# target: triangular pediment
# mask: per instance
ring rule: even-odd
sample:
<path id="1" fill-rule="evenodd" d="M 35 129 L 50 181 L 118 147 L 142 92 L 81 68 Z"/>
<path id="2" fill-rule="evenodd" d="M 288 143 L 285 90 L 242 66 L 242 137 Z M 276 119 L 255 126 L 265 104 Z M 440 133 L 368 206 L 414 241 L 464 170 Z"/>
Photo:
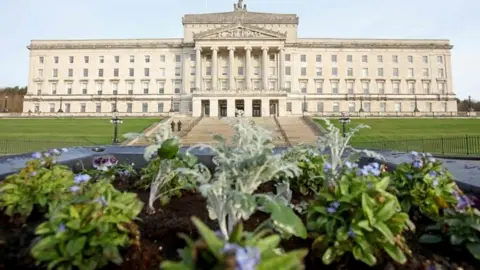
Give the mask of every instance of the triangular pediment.
<path id="1" fill-rule="evenodd" d="M 258 27 L 251 25 L 237 25 L 235 26 L 229 26 L 217 29 L 214 29 L 199 33 L 194 36 L 195 40 L 221 39 L 286 39 L 286 33 L 282 33 Z"/>

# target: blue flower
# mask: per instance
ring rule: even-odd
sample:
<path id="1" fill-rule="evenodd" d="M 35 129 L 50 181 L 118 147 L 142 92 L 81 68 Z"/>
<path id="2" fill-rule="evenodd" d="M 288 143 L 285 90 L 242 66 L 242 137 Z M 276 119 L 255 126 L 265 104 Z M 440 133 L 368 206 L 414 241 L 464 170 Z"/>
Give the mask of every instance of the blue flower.
<path id="1" fill-rule="evenodd" d="M 257 265 L 260 260 L 260 252 L 258 248 L 254 247 L 242 247 L 236 244 L 227 243 L 224 245 L 223 252 L 226 253 L 235 253 L 236 270 L 255 270 Z"/>
<path id="2" fill-rule="evenodd" d="M 75 175 L 74 182 L 77 184 L 84 183 L 82 182 L 87 182 L 91 179 L 90 175 L 86 174 L 80 174 L 76 176 Z"/>
<path id="3" fill-rule="evenodd" d="M 341 204 L 337 201 L 335 201 L 331 203 L 331 207 L 338 208 L 340 205 Z"/>
<path id="4" fill-rule="evenodd" d="M 461 195 L 454 191 L 453 193 L 456 197 L 458 202 L 456 207 L 458 210 L 462 210 L 466 208 L 471 206 L 472 205 L 472 201 L 465 195 Z"/>
<path id="5" fill-rule="evenodd" d="M 323 164 L 323 168 L 324 172 L 328 172 L 332 167 L 331 164 L 330 164 L 326 162 Z"/>
<path id="6" fill-rule="evenodd" d="M 375 169 L 379 169 L 380 168 L 379 163 L 375 162 L 373 163 L 371 163 L 370 166 Z"/>
<path id="7" fill-rule="evenodd" d="M 407 174 L 406 176 L 408 180 L 412 180 L 413 178 L 414 177 L 410 174 Z"/>
<path id="8" fill-rule="evenodd" d="M 95 198 L 95 202 L 101 203 L 103 206 L 108 206 L 108 205 L 107 201 L 106 201 L 104 196 L 101 197 L 96 199 Z"/>
<path id="9" fill-rule="evenodd" d="M 344 165 L 349 169 L 352 169 L 353 168 L 353 164 L 349 161 L 345 161 Z"/>
<path id="10" fill-rule="evenodd" d="M 58 228 L 57 231 L 57 233 L 61 233 L 65 231 L 66 229 L 65 225 L 62 223 L 61 223 Z"/>
<path id="11" fill-rule="evenodd" d="M 81 188 L 79 186 L 73 185 L 75 186 L 71 186 L 70 189 L 71 192 L 76 192 L 80 190 Z"/>
<path id="12" fill-rule="evenodd" d="M 434 171 L 430 171 L 429 174 L 431 177 L 436 177 L 437 175 L 438 174 Z"/>
<path id="13" fill-rule="evenodd" d="M 69 151 L 68 150 L 67 148 L 61 148 L 61 152 L 65 153 Z"/>
<path id="14" fill-rule="evenodd" d="M 419 152 L 413 151 L 409 153 L 411 154 L 411 155 L 415 157 L 418 157 L 419 154 L 417 153 Z"/>
<path id="15" fill-rule="evenodd" d="M 358 176 L 367 176 L 369 173 L 368 167 L 366 166 L 364 166 L 364 167 L 358 170 L 357 173 Z"/>
<path id="16" fill-rule="evenodd" d="M 53 155 L 60 155 L 60 151 L 57 149 L 53 149 L 49 151 L 51 152 L 50 153 Z"/>
<path id="17" fill-rule="evenodd" d="M 420 160 L 414 160 L 412 163 L 413 167 L 418 169 L 423 167 L 423 162 Z"/>
<path id="18" fill-rule="evenodd" d="M 351 236 L 349 237 L 354 238 L 356 236 L 355 232 L 352 232 L 354 231 L 350 228 L 348 232 L 348 236 Z"/>
<path id="19" fill-rule="evenodd" d="M 123 170 L 125 171 L 122 171 L 118 174 L 122 177 L 129 177 L 130 176 L 130 172 L 127 170 Z"/>
<path id="20" fill-rule="evenodd" d="M 439 182 L 438 181 L 436 178 L 433 182 L 433 186 L 436 187 L 437 187 Z"/>
<path id="21" fill-rule="evenodd" d="M 341 204 L 337 201 L 333 201 L 335 202 L 330 203 L 328 209 L 327 207 L 327 212 L 331 214 L 335 213 L 340 205 Z"/>
<path id="22" fill-rule="evenodd" d="M 35 152 L 37 153 L 32 154 L 32 158 L 36 159 L 40 159 L 42 156 L 43 155 L 39 152 Z"/>

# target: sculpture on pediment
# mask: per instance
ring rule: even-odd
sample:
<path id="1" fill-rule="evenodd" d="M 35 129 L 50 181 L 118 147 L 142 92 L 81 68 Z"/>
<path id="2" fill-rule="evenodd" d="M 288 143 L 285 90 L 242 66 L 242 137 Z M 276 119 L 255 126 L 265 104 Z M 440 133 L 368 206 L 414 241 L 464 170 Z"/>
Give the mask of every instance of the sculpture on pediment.
<path id="1" fill-rule="evenodd" d="M 231 29 L 221 32 L 215 34 L 214 37 L 219 38 L 243 38 L 260 37 L 264 35 L 259 32 L 253 31 L 249 29 L 241 28 L 234 28 L 236 29 Z"/>

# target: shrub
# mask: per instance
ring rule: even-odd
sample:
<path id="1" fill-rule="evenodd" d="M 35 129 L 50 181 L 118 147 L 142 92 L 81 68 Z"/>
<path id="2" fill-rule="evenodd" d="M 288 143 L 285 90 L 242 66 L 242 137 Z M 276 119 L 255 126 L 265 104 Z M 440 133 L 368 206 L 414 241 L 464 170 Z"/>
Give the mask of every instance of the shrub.
<path id="1" fill-rule="evenodd" d="M 123 262 L 120 253 L 120 248 L 138 244 L 139 238 L 139 232 L 136 225 L 133 221 L 141 211 L 143 203 L 137 199 L 136 194 L 130 193 L 123 193 L 117 190 L 107 180 L 101 180 L 92 184 L 83 180 L 69 189 L 73 194 L 71 200 L 62 203 L 48 214 L 48 220 L 37 227 L 36 232 L 39 237 L 30 252 L 38 264 L 46 263 L 49 269 L 70 269 L 74 267 L 81 269 L 95 269 L 103 267 L 110 261 L 117 264 Z"/>
<path id="2" fill-rule="evenodd" d="M 111 155 L 107 155 L 105 156 L 99 156 L 94 158 L 92 163 L 93 169 L 83 171 L 92 176 L 94 180 L 100 180 L 98 179 L 113 181 L 118 177 L 122 180 L 126 180 L 131 176 L 137 174 L 133 167 L 134 163 L 124 164 L 118 164 L 118 161 L 116 157 Z"/>
<path id="3" fill-rule="evenodd" d="M 18 215 L 26 219 L 37 206 L 40 211 L 47 211 L 48 206 L 52 206 L 62 199 L 67 192 L 67 188 L 74 183 L 74 175 L 68 167 L 56 164 L 55 156 L 60 155 L 60 151 L 55 149 L 48 152 L 33 154 L 33 159 L 29 160 L 26 165 L 19 173 L 8 176 L 4 181 L 0 182 L 0 209 L 3 209 L 6 214 L 10 216 Z"/>
<path id="4" fill-rule="evenodd" d="M 406 229 L 415 229 L 407 213 L 402 212 L 396 196 L 386 191 L 390 181 L 389 177 L 380 177 L 381 168 L 377 162 L 359 169 L 344 169 L 338 182 L 322 188 L 315 201 L 313 201 L 308 210 L 307 221 L 307 229 L 314 238 L 312 248 L 316 255 L 321 256 L 324 263 L 329 264 L 338 259 L 346 253 L 352 253 L 355 259 L 362 261 L 371 266 L 376 264 L 378 256 L 384 251 L 393 259 L 401 264 L 407 261 L 405 254 L 411 253 L 402 234 Z"/>
<path id="5" fill-rule="evenodd" d="M 266 230 L 251 234 L 243 231 L 243 227 L 241 223 L 237 224 L 226 241 L 220 233 L 217 234 L 211 230 L 197 218 L 191 218 L 200 234 L 201 238 L 195 242 L 185 235 L 181 235 L 187 243 L 187 247 L 180 251 L 181 261 L 177 262 L 166 261 L 162 263 L 161 268 L 166 270 L 183 269 L 253 269 L 262 270 L 283 269 L 287 270 L 292 269 L 303 269 L 303 258 L 307 255 L 308 250 L 301 250 L 291 251 L 287 253 L 281 252 L 277 247 L 281 240 L 278 235 L 274 235 L 266 236 Z"/>

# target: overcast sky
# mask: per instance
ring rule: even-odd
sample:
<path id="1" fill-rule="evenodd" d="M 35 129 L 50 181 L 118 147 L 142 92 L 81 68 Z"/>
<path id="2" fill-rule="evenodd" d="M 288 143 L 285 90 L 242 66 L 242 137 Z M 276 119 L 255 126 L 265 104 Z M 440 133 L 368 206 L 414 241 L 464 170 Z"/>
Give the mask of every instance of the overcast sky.
<path id="1" fill-rule="evenodd" d="M 478 77 L 480 58 L 480 0 L 332 0 L 328 1 L 318 0 L 243 0 L 250 11 L 281 13 L 296 13 L 300 18 L 299 37 L 382 38 L 419 38 L 450 39 L 454 47 L 452 57 L 454 90 L 460 99 L 470 96 L 480 100 L 480 81 Z M 0 86 L 26 85 L 28 78 L 28 58 L 29 52 L 26 48 L 31 39 L 73 39 L 96 38 L 147 38 L 182 37 L 181 17 L 186 13 L 202 13 L 231 11 L 236 0 L 177 0 L 173 1 L 155 0 L 0 0 Z"/>

